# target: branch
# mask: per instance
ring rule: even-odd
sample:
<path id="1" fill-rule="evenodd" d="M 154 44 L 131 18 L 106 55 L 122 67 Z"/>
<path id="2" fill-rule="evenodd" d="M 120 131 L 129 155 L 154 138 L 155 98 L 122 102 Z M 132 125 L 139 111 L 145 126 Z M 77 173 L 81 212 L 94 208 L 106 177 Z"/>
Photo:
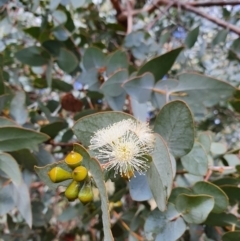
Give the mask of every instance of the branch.
<path id="1" fill-rule="evenodd" d="M 240 28 L 236 26 L 218 18 L 212 16 L 196 8 L 199 7 L 215 6 L 234 5 L 240 5 L 240 0 L 235 0 L 237 1 L 229 1 L 227 2 L 223 1 L 203 2 L 186 2 L 186 3 L 178 1 L 173 1 L 172 7 L 178 7 L 183 9 L 194 13 L 212 22 L 237 34 L 240 35 Z M 141 9 L 137 9 L 132 11 L 133 16 L 144 12 L 148 12 L 150 13 L 160 6 L 168 5 L 170 1 L 166 0 L 160 0 L 155 3 L 155 4 L 145 8 Z M 127 18 L 127 12 L 123 11 L 118 17 L 122 19 Z"/>

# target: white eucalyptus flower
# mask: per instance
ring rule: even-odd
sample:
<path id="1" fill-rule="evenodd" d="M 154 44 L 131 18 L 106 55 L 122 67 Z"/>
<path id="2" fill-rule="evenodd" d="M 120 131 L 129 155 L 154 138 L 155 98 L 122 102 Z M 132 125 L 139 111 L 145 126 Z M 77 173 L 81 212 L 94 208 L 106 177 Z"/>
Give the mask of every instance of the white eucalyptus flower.
<path id="1" fill-rule="evenodd" d="M 154 144 L 154 136 L 148 124 L 132 120 L 133 119 L 127 119 L 113 124 L 105 128 L 98 130 L 91 139 L 89 149 L 96 152 L 96 156 L 100 161 L 104 163 L 104 166 L 107 170 L 114 169 L 116 173 L 127 176 L 129 179 L 129 172 L 132 172 L 136 171 L 142 174 L 148 169 L 149 165 L 146 155 L 150 155 L 153 150 Z"/>

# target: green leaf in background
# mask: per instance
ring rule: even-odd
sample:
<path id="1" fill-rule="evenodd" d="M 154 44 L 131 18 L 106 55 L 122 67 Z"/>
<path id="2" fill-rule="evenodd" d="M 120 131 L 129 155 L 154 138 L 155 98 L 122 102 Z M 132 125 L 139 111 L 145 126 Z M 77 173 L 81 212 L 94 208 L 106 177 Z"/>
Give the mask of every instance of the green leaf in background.
<path id="1" fill-rule="evenodd" d="M 155 78 L 155 82 L 163 78 L 164 74 L 165 76 L 171 68 L 174 63 L 176 59 L 180 53 L 184 48 L 183 47 L 179 47 L 166 53 L 162 55 L 152 59 L 143 65 L 140 69 L 137 74 L 138 76 L 143 74 L 147 72 L 149 72 L 153 74 Z"/>
<path id="2" fill-rule="evenodd" d="M 15 52 L 15 57 L 24 64 L 26 64 L 32 66 L 39 66 L 46 65 L 48 62 L 48 54 L 45 50 L 40 47 L 34 46 L 30 46 L 32 47 L 28 47 L 21 50 L 16 53 Z"/>
<path id="3" fill-rule="evenodd" d="M 236 204 L 236 203 L 240 203 L 240 188 L 238 186 L 230 185 L 223 185 L 219 187 L 226 193 L 227 197 L 228 195 L 230 205 L 232 205 L 232 206 Z"/>
<path id="4" fill-rule="evenodd" d="M 66 92 L 70 92 L 73 88 L 74 87 L 70 84 L 65 82 L 65 81 L 58 79 L 52 79 L 52 89 L 61 91 Z M 42 78 L 36 78 L 35 80 L 34 78 L 33 85 L 34 87 L 40 89 L 47 88 L 48 86 L 46 79 Z"/>
<path id="5" fill-rule="evenodd" d="M 126 95 L 125 90 L 121 95 L 114 97 L 109 96 L 105 96 L 105 98 L 107 102 L 111 108 L 112 110 L 117 111 L 122 111 L 123 109 L 123 107 L 125 103 L 126 97 Z"/>
<path id="6" fill-rule="evenodd" d="M 198 141 L 203 147 L 206 152 L 207 153 L 211 152 L 210 151 L 212 140 L 210 133 L 206 132 L 202 132 L 197 138 Z"/>
<path id="7" fill-rule="evenodd" d="M 67 128 L 68 126 L 67 122 L 61 121 L 57 121 L 59 122 L 54 122 L 46 125 L 41 128 L 40 130 L 41 132 L 46 134 L 52 138 L 50 139 L 53 139 L 58 135 L 60 131 Z"/>
<path id="8" fill-rule="evenodd" d="M 183 217 L 186 222 L 191 223 L 199 224 L 205 221 L 207 217 L 212 210 L 214 206 L 214 200 L 211 196 L 203 195 L 191 195 L 181 194 L 177 197 L 176 202 L 176 207 L 177 211 L 181 213 Z"/>
<path id="9" fill-rule="evenodd" d="M 184 102 L 180 101 L 172 101 L 164 106 L 159 113 L 156 118 L 154 126 L 154 131 L 158 133 L 163 137 L 166 142 L 171 153 L 176 157 L 180 157 L 185 155 L 192 149 L 194 142 L 194 131 L 193 118 L 191 113 L 188 107 Z"/>
<path id="10" fill-rule="evenodd" d="M 0 117 L 0 125 L 1 127 L 8 126 L 17 126 L 17 123 L 13 121 L 12 120 L 5 117 Z"/>
<path id="11" fill-rule="evenodd" d="M 237 223 L 237 219 L 238 220 L 236 216 L 230 213 L 210 213 L 206 220 L 205 220 L 204 224 L 212 226 L 218 226 L 220 227 L 231 226 Z"/>
<path id="12" fill-rule="evenodd" d="M 136 201 L 145 201 L 150 199 L 151 197 L 152 199 L 152 193 L 150 189 L 149 184 L 148 184 L 146 175 L 140 175 L 140 174 L 136 172 L 135 174 L 135 178 L 134 176 L 129 183 L 129 191 L 132 199 Z"/>
<path id="13" fill-rule="evenodd" d="M 229 30 L 227 29 L 223 29 L 219 31 L 218 31 L 216 35 L 212 41 L 212 46 L 219 45 L 217 44 L 224 43 L 226 40 L 227 36 L 229 32 Z"/>
<path id="14" fill-rule="evenodd" d="M 12 127 L 6 126 L 8 127 L 0 127 L 0 150 L 3 151 L 14 151 L 26 148 L 29 149 L 37 150 L 39 144 L 48 140 L 49 136 L 46 135 L 32 130 L 16 127 L 10 126 Z"/>
<path id="15" fill-rule="evenodd" d="M 227 152 L 227 145 L 222 143 L 213 142 L 212 141 L 210 150 L 213 155 L 221 155 Z"/>
<path id="16" fill-rule="evenodd" d="M 205 151 L 200 143 L 195 142 L 194 145 L 194 146 L 190 152 L 191 153 L 189 153 L 181 158 L 181 161 L 184 168 L 190 173 L 196 175 L 203 176 L 207 173 L 208 167 L 208 159 L 207 155 Z"/>
<path id="17" fill-rule="evenodd" d="M 192 191 L 190 189 L 182 187 L 177 187 L 173 189 L 170 196 L 168 201 L 172 203 L 175 203 L 176 199 L 178 196 L 178 195 L 183 194 L 192 194 Z"/>
<path id="18" fill-rule="evenodd" d="M 38 160 L 37 159 L 32 152 L 27 149 L 20 149 L 22 150 L 11 152 L 8 153 L 17 161 L 20 166 L 29 170 L 32 171 L 34 170 L 34 166 L 38 164 Z"/>
<path id="19" fill-rule="evenodd" d="M 148 216 L 144 225 L 144 234 L 147 240 L 164 241 L 175 241 L 181 237 L 187 228 L 185 223 L 181 216 L 180 217 L 178 212 L 173 204 L 169 203 L 166 211 L 162 212 L 156 209 Z"/>
<path id="20" fill-rule="evenodd" d="M 4 78 L 3 75 L 2 68 L 0 68 L 0 96 L 4 94 L 5 92 Z"/>
<path id="21" fill-rule="evenodd" d="M 10 96 L 7 94 L 3 94 L 5 95 L 0 95 L 0 113 L 4 108 L 6 103 Z"/>
<path id="22" fill-rule="evenodd" d="M 134 117 L 128 114 L 122 112 L 118 112 L 111 111 L 89 115 L 82 118 L 77 121 L 73 127 L 73 131 L 74 133 L 84 146 L 88 146 L 90 144 L 90 140 L 94 132 L 103 128 L 107 127 L 107 126 L 125 119 L 134 119 L 135 121 Z"/>
<path id="23" fill-rule="evenodd" d="M 120 50 L 117 50 L 117 51 L 113 53 L 109 56 L 108 55 L 106 66 L 106 72 L 107 76 L 116 72 L 117 71 L 124 69 L 128 69 L 128 57 L 126 53 Z"/>
<path id="24" fill-rule="evenodd" d="M 103 223 L 104 239 L 106 241 L 112 241 L 114 240 L 111 232 L 111 228 L 109 212 L 108 198 L 105 184 L 104 180 L 103 171 L 99 163 L 96 159 L 90 157 L 90 156 L 86 149 L 82 146 L 78 144 L 74 144 L 73 150 L 76 152 L 80 153 L 83 157 L 83 162 L 82 164 L 90 171 L 92 175 L 99 192 L 101 200 L 102 219 Z"/>
<path id="25" fill-rule="evenodd" d="M 26 97 L 25 92 L 21 91 L 17 91 L 15 95 L 11 102 L 10 107 L 10 114 L 13 119 L 19 124 L 22 125 L 25 123 L 26 123 L 28 116 L 28 111 L 26 107 Z"/>
<path id="26" fill-rule="evenodd" d="M 57 62 L 60 68 L 64 71 L 68 73 L 70 73 L 77 67 L 79 62 L 76 56 L 70 51 L 64 48 L 62 48 L 61 47 L 60 52 L 57 58 Z"/>
<path id="27" fill-rule="evenodd" d="M 185 40 L 185 44 L 188 48 L 192 48 L 197 40 L 199 33 L 199 26 L 195 28 L 188 33 L 186 38 Z"/>
<path id="28" fill-rule="evenodd" d="M 146 174 L 147 175 L 148 183 L 154 198 L 160 210 L 163 211 L 166 209 L 167 200 L 170 195 L 172 187 L 173 181 L 173 174 L 170 156 L 168 150 L 168 149 L 164 141 L 160 135 L 156 134 L 155 135 L 155 146 L 152 155 L 152 162 L 150 163 L 150 167 Z"/>
<path id="29" fill-rule="evenodd" d="M 15 185 L 20 185 L 22 181 L 22 176 L 18 165 L 15 159 L 10 155 L 6 153 L 0 153 L 0 170 L 1 170 L 8 175 L 8 176 Z"/>
<path id="30" fill-rule="evenodd" d="M 132 98 L 136 99 L 139 103 L 143 103 L 147 102 L 150 98 L 151 97 L 152 89 L 154 85 L 154 76 L 150 73 L 146 73 L 141 76 L 135 77 L 125 82 L 123 86 L 126 91 Z"/>
<path id="31" fill-rule="evenodd" d="M 1 188 L 0 189 L 0 204 L 1 202 L 0 209 L 0 216 L 2 216 L 6 214 L 10 211 L 15 207 L 15 204 L 13 200 L 12 193 L 12 184 L 10 184 L 5 186 Z"/>
<path id="32" fill-rule="evenodd" d="M 14 202 L 20 213 L 27 223 L 31 229 L 32 225 L 32 214 L 30 197 L 29 190 L 27 186 L 23 181 L 21 184 L 22 185 L 14 186 L 16 185 L 11 186 L 13 187 L 13 189 L 12 193 Z"/>
<path id="33" fill-rule="evenodd" d="M 106 65 L 105 60 L 105 56 L 102 51 L 98 48 L 94 47 L 89 47 L 89 48 L 85 50 L 82 61 L 83 61 L 83 65 L 85 69 L 85 70 L 89 70 L 93 68 L 99 69 L 100 68 L 105 66 Z"/>
<path id="34" fill-rule="evenodd" d="M 232 96 L 236 88 L 226 82 L 207 76 L 202 75 L 195 73 L 185 73 L 180 75 L 179 76 L 179 82 L 178 86 L 170 91 L 170 95 L 171 99 L 180 99 L 186 102 L 194 113 L 199 113 L 199 108 L 204 107 L 211 107 L 219 103 L 219 101 L 227 99 Z"/>
<path id="35" fill-rule="evenodd" d="M 220 188 L 213 184 L 208 182 L 196 182 L 192 188 L 194 194 L 203 194 L 211 196 L 214 198 L 214 207 L 212 211 L 212 212 L 219 213 L 220 213 L 227 209 L 228 205 L 228 198 L 227 196 Z"/>
<path id="36" fill-rule="evenodd" d="M 115 97 L 119 96 L 123 94 L 124 90 L 122 87 L 123 82 L 127 80 L 128 78 L 128 71 L 126 70 L 120 70 L 116 72 L 116 73 L 109 77 L 107 81 L 105 81 L 101 87 L 101 89 L 105 96 Z"/>
<path id="37" fill-rule="evenodd" d="M 222 237 L 222 241 L 239 241 L 240 239 L 240 231 L 232 231 L 234 232 L 229 232 L 225 233 Z"/>

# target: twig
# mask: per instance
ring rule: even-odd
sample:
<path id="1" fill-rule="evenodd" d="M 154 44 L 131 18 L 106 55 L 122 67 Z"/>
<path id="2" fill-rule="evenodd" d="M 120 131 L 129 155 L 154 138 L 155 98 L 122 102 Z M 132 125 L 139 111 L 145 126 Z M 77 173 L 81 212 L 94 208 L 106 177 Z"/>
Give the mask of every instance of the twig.
<path id="1" fill-rule="evenodd" d="M 212 174 L 212 170 L 208 169 L 208 171 L 204 179 L 204 181 L 208 181 L 210 177 Z"/>
<path id="2" fill-rule="evenodd" d="M 132 7 L 130 2 L 128 0 L 127 2 L 127 34 L 130 34 L 132 31 L 133 22 Z"/>
<path id="3" fill-rule="evenodd" d="M 231 1 L 227 2 L 221 1 L 196 3 L 192 2 L 188 2 L 184 3 L 185 2 L 174 1 L 172 7 L 178 7 L 183 9 L 194 13 L 218 25 L 224 28 L 226 28 L 235 33 L 239 35 L 240 35 L 240 28 L 236 26 L 218 18 L 212 16 L 198 9 L 197 7 L 217 6 L 232 5 L 232 6 L 236 5 L 240 5 L 240 1 Z M 166 5 L 170 4 L 168 0 L 160 0 L 155 3 L 155 4 L 148 7 L 147 8 L 132 10 L 132 15 L 134 16 L 140 13 L 147 12 L 151 13 L 152 12 L 157 8 L 158 8 L 158 6 Z M 119 16 L 122 20 L 127 18 L 127 12 L 123 11 Z"/>
<path id="4" fill-rule="evenodd" d="M 148 31 L 154 26 L 156 22 L 160 20 L 160 19 L 163 15 L 167 15 L 166 14 L 170 8 L 171 8 L 174 3 L 175 2 L 169 2 L 169 3 L 164 10 L 165 11 L 160 11 L 158 15 L 153 21 L 149 23 L 146 29 Z"/>
<path id="5" fill-rule="evenodd" d="M 112 211 L 112 212 L 115 217 L 122 225 L 129 233 L 130 231 L 130 234 L 138 240 L 140 241 L 144 241 L 144 239 L 140 236 L 134 232 L 132 231 L 131 230 L 127 224 L 121 219 L 121 215 L 116 212 L 117 211 Z"/>

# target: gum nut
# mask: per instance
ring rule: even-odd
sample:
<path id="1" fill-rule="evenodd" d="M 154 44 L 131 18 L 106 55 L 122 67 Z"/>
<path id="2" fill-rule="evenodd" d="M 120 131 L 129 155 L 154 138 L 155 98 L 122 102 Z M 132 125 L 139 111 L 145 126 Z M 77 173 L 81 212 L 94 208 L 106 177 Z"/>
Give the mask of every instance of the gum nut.
<path id="1" fill-rule="evenodd" d="M 71 179 L 72 177 L 71 173 L 67 171 L 60 167 L 55 167 L 51 169 L 48 173 L 49 177 L 53 183 L 56 183 L 64 181 L 68 179 Z"/>
<path id="2" fill-rule="evenodd" d="M 84 204 L 88 203 L 92 201 L 94 196 L 91 185 L 87 184 L 88 185 L 84 184 L 80 191 L 78 195 L 79 200 Z"/>
<path id="3" fill-rule="evenodd" d="M 80 188 L 80 183 L 76 181 L 73 180 L 69 185 L 66 190 L 65 193 L 66 198 L 70 201 L 74 201 L 78 196 L 78 195 Z"/>
<path id="4" fill-rule="evenodd" d="M 79 153 L 72 151 L 66 156 L 65 160 L 66 164 L 73 169 L 78 166 L 80 166 L 83 158 L 82 155 L 79 154 Z"/>
<path id="5" fill-rule="evenodd" d="M 87 176 L 88 174 L 88 170 L 83 166 L 78 166 L 80 167 L 76 167 L 72 173 L 72 178 L 76 181 L 80 181 L 84 180 Z"/>

